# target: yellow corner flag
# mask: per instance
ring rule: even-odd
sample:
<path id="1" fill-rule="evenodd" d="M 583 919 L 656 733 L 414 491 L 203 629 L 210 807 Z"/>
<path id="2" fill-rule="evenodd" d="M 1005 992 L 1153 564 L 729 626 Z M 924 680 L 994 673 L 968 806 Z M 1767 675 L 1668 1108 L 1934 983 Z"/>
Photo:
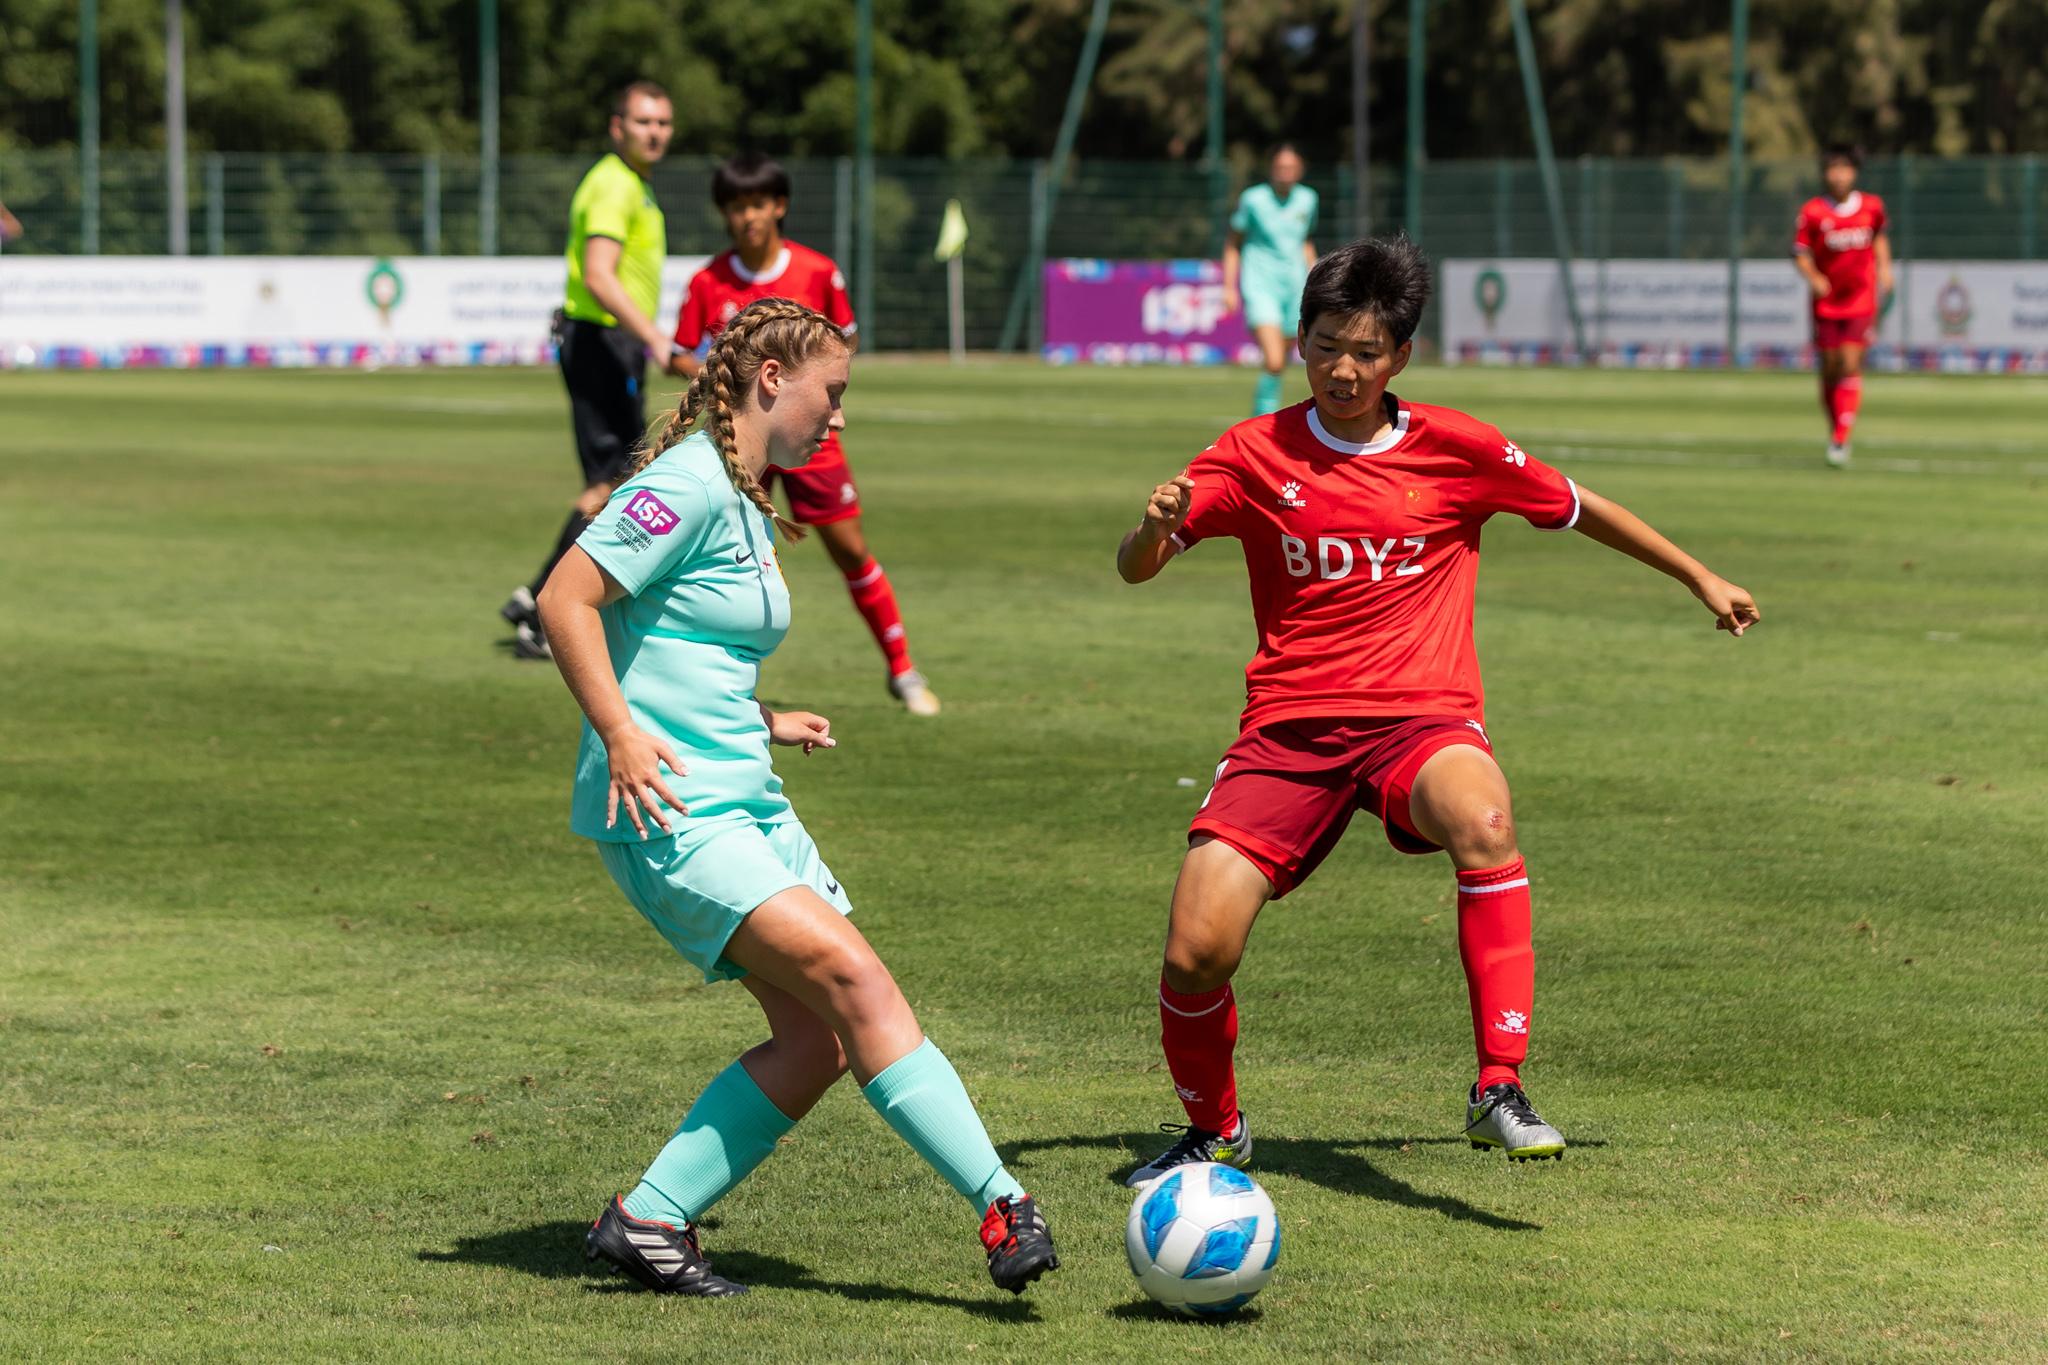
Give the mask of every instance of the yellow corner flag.
<path id="1" fill-rule="evenodd" d="M 959 201 L 951 198 L 945 208 L 939 238 L 934 251 L 934 259 L 941 262 L 949 261 L 960 255 L 966 244 L 969 234 L 968 225 Z"/>

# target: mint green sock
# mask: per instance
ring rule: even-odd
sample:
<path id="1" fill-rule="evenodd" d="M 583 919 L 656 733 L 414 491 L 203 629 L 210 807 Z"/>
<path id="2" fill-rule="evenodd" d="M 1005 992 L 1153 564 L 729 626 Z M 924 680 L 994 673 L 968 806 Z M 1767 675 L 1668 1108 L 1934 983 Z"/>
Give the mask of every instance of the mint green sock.
<path id="1" fill-rule="evenodd" d="M 989 1140 L 984 1127 L 953 1066 L 930 1039 L 889 1066 L 863 1088 L 863 1094 L 886 1122 L 982 1214 L 1000 1197 L 1024 1195 L 1023 1187 L 1007 1172 Z"/>
<path id="2" fill-rule="evenodd" d="M 778 1140 L 795 1126 L 768 1098 L 737 1060 L 711 1081 L 687 1112 L 679 1128 L 652 1163 L 639 1184 L 623 1201 L 632 1216 L 678 1224 L 699 1218 L 775 1150 Z"/>
<path id="3" fill-rule="evenodd" d="M 1283 376 L 1262 371 L 1255 391 L 1254 416 L 1263 415 L 1277 411 L 1282 405 L 1283 389 Z"/>

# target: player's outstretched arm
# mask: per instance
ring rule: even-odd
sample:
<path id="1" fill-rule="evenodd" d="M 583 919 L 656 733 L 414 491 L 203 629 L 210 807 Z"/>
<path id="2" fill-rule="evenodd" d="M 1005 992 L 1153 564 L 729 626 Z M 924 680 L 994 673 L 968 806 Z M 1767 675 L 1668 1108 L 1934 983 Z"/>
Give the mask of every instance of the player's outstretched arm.
<path id="1" fill-rule="evenodd" d="M 1575 529 L 1597 542 L 1628 555 L 1682 582 L 1716 616 L 1717 628 L 1739 636 L 1760 620 L 1760 612 L 1749 592 L 1717 576 L 1623 506 L 1579 486 L 1581 513 Z"/>
<path id="2" fill-rule="evenodd" d="M 1118 573 L 1127 583 L 1142 583 L 1155 577 L 1174 552 L 1170 537 L 1185 521 L 1189 513 L 1194 482 L 1188 475 L 1182 474 L 1152 489 L 1140 524 L 1124 537 L 1117 554 Z"/>
<path id="3" fill-rule="evenodd" d="M 626 594 L 579 546 L 572 546 L 550 575 L 536 603 L 557 666 L 583 712 L 605 745 L 611 778 L 607 826 L 615 824 L 621 805 L 640 836 L 647 837 L 648 818 L 666 834 L 671 829 L 662 804 L 682 816 L 688 812 L 667 786 L 660 769 L 664 763 L 672 775 L 685 775 L 686 769 L 666 741 L 638 729 L 612 669 L 599 608 Z"/>

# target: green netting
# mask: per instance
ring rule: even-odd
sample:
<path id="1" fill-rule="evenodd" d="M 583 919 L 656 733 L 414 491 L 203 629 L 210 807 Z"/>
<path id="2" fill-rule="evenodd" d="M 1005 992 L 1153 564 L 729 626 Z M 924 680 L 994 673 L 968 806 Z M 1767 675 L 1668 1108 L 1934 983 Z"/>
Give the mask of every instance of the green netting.
<path id="1" fill-rule="evenodd" d="M 195 156 L 189 168 L 192 251 L 225 254 L 467 254 L 478 248 L 482 169 L 476 157 L 229 154 Z M 977 349 L 996 345 L 1045 180 L 1040 162 L 883 158 L 876 167 L 874 309 L 862 322 L 868 344 L 889 348 L 940 348 L 946 341 L 944 270 L 930 256 L 946 199 L 961 199 L 973 233 L 965 260 L 968 343 Z M 1896 253 L 1962 259 L 2037 259 L 2048 249 L 2048 184 L 2038 157 L 1873 160 L 1863 182 L 1890 202 Z M 1731 246 L 1726 162 L 1583 159 L 1559 167 L 1571 250 L 1582 258 L 1726 259 Z M 1047 255 L 1145 258 L 1206 255 L 1216 249 L 1219 216 L 1204 169 L 1193 163 L 1083 162 L 1073 165 L 1049 227 Z M 1548 256 L 1556 250 L 1536 167 L 1531 161 L 1463 161 L 1431 164 L 1422 175 L 1420 239 L 1433 256 Z M 83 238 L 80 168 L 74 151 L 0 152 L 0 194 L 29 229 L 8 251 L 75 253 Z M 507 254 L 553 254 L 561 249 L 567 202 L 589 158 L 514 156 L 500 161 L 498 249 Z M 164 164 L 156 152 L 108 152 L 102 156 L 100 244 L 106 254 L 159 254 L 168 242 Z M 795 188 L 788 232 L 837 257 L 854 273 L 854 176 L 846 158 L 789 161 Z M 1784 253 L 1797 205 L 1817 187 L 1811 163 L 1753 165 L 1749 173 L 1740 249 L 1751 257 Z M 670 219 L 670 250 L 679 254 L 715 251 L 725 236 L 707 195 L 712 159 L 675 155 L 658 167 L 653 181 Z M 1357 232 L 1349 170 L 1310 177 L 1323 193 L 1325 245 Z M 1369 219 L 1380 230 L 1399 226 L 1403 186 L 1398 169 L 1386 168 L 1371 179 Z"/>

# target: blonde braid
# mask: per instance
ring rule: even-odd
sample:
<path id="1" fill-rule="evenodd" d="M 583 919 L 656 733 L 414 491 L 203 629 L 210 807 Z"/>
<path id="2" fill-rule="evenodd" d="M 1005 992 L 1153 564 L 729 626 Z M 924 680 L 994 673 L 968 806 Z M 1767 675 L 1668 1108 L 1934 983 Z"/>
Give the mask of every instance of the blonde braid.
<path id="1" fill-rule="evenodd" d="M 777 530 L 792 542 L 802 539 L 806 533 L 802 526 L 782 516 L 760 482 L 740 464 L 732 415 L 744 390 L 737 353 L 751 335 L 736 339 L 735 346 L 716 345 L 706 361 L 703 373 L 711 377 L 711 396 L 708 412 L 708 429 L 728 477 L 736 491 L 772 520 Z M 736 318 L 720 341 L 738 327 L 740 319 Z M 755 330 L 761 325 L 757 320 L 748 332 Z"/>
<path id="2" fill-rule="evenodd" d="M 799 368 L 829 346 L 847 346 L 845 334 L 821 314 L 783 298 L 757 301 L 737 314 L 719 334 L 675 412 L 663 424 L 657 433 L 639 447 L 627 473 L 630 478 L 675 444 L 702 418 L 734 490 L 772 520 L 778 531 L 791 541 L 802 539 L 806 529 L 781 515 L 758 479 L 748 473 L 738 458 L 733 413 L 747 402 L 748 387 L 765 359 L 774 358 L 789 369 Z"/>

